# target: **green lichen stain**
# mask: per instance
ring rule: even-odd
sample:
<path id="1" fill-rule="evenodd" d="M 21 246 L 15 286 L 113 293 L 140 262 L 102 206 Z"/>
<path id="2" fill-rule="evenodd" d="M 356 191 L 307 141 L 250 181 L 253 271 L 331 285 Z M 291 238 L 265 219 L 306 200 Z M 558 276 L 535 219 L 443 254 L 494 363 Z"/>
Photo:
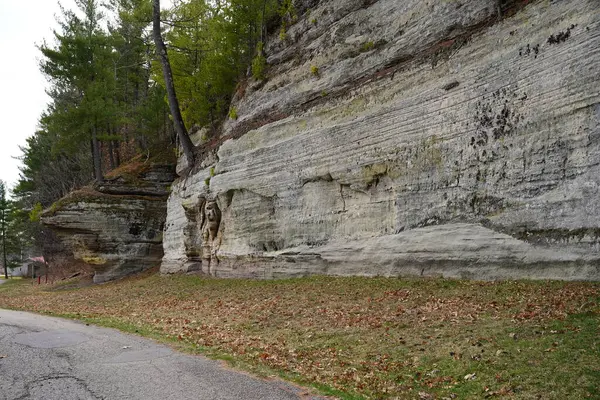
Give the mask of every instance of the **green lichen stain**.
<path id="1" fill-rule="evenodd" d="M 443 155 L 441 150 L 438 145 L 442 140 L 434 135 L 422 141 L 414 155 L 413 164 L 415 169 L 422 171 L 428 169 L 434 168 L 438 169 L 442 167 L 443 163 Z"/>
<path id="2" fill-rule="evenodd" d="M 388 166 L 387 163 L 377 163 L 369 165 L 363 167 L 363 173 L 365 177 L 367 179 L 386 174 L 388 170 Z"/>
<path id="3" fill-rule="evenodd" d="M 364 97 L 357 97 L 348 103 L 343 105 L 337 110 L 333 110 L 334 112 L 337 111 L 338 115 L 344 118 L 357 115 L 366 109 L 367 102 Z"/>
<path id="4" fill-rule="evenodd" d="M 58 200 L 42 213 L 42 218 L 57 215 L 55 214 L 71 205 L 79 203 L 99 204 L 108 206 L 111 205 L 117 205 L 125 203 L 131 200 L 146 201 L 155 203 L 160 202 L 165 202 L 164 198 L 156 196 L 130 195 L 114 195 L 103 193 L 96 191 L 90 187 L 85 187 L 81 189 L 70 193 L 66 196 Z M 125 212 L 129 212 L 127 209 Z"/>
<path id="5" fill-rule="evenodd" d="M 378 182 L 382 177 L 386 176 L 392 179 L 396 179 L 403 175 L 402 173 L 393 163 L 385 161 L 387 162 L 376 163 L 368 165 L 362 167 L 362 175 L 364 184 L 368 186 Z"/>
<path id="6" fill-rule="evenodd" d="M 87 256 L 83 256 L 81 259 L 86 263 L 92 265 L 102 265 L 106 264 L 107 260 L 101 257 Z"/>

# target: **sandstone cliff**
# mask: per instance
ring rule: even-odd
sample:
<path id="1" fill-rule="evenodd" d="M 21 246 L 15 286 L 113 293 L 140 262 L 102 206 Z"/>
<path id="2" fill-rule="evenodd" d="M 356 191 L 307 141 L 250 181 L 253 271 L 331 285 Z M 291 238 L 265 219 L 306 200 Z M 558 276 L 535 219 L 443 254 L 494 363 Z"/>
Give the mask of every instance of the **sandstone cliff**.
<path id="1" fill-rule="evenodd" d="M 179 177 L 169 200 L 161 271 L 166 273 L 200 268 L 220 276 L 282 277 L 316 273 L 346 275 L 437 275 L 482 278 L 522 277 L 570 279 L 600 279 L 600 3 L 596 0 L 540 1 L 384 0 L 295 1 L 298 18 L 283 40 L 272 36 L 266 47 L 269 67 L 266 82 L 250 81 L 240 86 L 233 105 L 239 118 L 226 122 L 220 137 L 201 144 L 202 166 Z M 220 212 L 209 230 L 204 207 L 213 203 Z"/>
<path id="2" fill-rule="evenodd" d="M 59 201 L 43 214 L 42 222 L 58 234 L 75 259 L 91 266 L 95 271 L 94 282 L 99 283 L 118 278 L 159 265 L 163 254 L 162 247 L 162 233 L 166 216 L 166 202 L 171 183 L 175 177 L 173 165 L 142 165 L 134 175 L 128 174 L 117 175 L 101 184 L 74 192 Z"/>

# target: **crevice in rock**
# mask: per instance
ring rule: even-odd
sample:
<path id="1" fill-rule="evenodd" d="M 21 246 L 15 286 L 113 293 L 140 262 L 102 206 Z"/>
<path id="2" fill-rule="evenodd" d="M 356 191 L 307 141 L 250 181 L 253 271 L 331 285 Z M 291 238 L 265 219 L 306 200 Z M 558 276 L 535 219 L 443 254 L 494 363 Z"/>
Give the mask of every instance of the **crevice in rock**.
<path id="1" fill-rule="evenodd" d="M 342 212 L 346 212 L 346 201 L 344 195 L 344 190 L 343 190 L 345 185 L 344 185 L 340 183 L 339 185 L 340 189 L 340 195 L 343 205 L 343 207 Z"/>
<path id="2" fill-rule="evenodd" d="M 329 172 L 328 174 L 307 178 L 302 180 L 302 184 L 301 185 L 302 187 L 309 183 L 319 182 L 320 181 L 327 182 L 331 182 L 334 180 Z"/>

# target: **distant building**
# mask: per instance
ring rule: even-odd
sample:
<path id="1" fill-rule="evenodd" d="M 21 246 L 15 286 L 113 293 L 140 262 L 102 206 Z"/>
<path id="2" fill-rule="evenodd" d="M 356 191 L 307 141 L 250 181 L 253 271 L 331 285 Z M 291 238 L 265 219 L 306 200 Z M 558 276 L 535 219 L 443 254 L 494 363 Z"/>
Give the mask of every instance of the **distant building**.
<path id="1" fill-rule="evenodd" d="M 35 277 L 45 273 L 45 266 L 46 262 L 43 256 L 38 257 L 32 257 L 25 260 L 19 267 L 9 270 L 10 275 L 14 276 L 31 277 L 33 273 Z"/>

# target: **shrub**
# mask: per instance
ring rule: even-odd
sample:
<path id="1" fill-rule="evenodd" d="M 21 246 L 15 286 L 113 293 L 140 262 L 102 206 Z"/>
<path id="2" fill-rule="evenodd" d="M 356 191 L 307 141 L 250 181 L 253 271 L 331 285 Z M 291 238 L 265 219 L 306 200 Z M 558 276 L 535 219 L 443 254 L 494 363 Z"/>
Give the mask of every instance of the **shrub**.
<path id="1" fill-rule="evenodd" d="M 266 59 L 263 53 L 263 43 L 259 42 L 257 46 L 257 54 L 254 58 L 252 62 L 252 75 L 254 79 L 259 80 L 265 80 L 265 73 L 267 64 Z"/>
<path id="2" fill-rule="evenodd" d="M 41 215 L 43 211 L 43 208 L 40 202 L 37 202 L 29 213 L 29 220 L 32 222 L 39 222 L 40 220 Z"/>
<path id="3" fill-rule="evenodd" d="M 279 37 L 279 38 L 281 41 L 285 41 L 288 37 L 287 30 L 286 32 L 285 24 L 283 24 L 280 30 Z"/>
<path id="4" fill-rule="evenodd" d="M 234 106 L 233 105 L 230 109 L 229 114 L 229 118 L 233 120 L 237 120 L 238 116 L 236 107 Z"/>
<path id="5" fill-rule="evenodd" d="M 361 52 L 367 52 L 374 49 L 375 45 L 373 41 L 369 41 L 364 43 L 361 45 Z"/>

